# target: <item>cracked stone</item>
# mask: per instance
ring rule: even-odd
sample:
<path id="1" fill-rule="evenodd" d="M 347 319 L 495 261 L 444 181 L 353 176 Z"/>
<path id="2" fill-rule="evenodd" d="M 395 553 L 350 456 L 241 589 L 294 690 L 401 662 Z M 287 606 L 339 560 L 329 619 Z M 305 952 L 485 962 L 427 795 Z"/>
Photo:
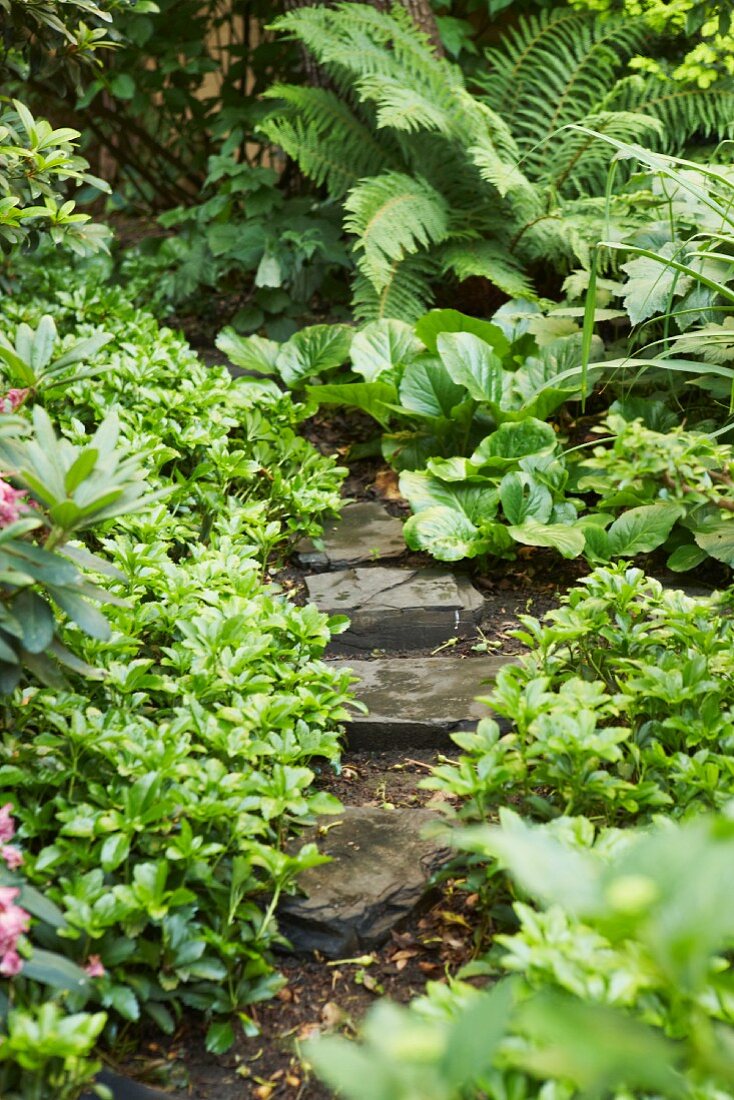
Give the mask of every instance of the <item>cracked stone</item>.
<path id="1" fill-rule="evenodd" d="M 453 637 L 471 633 L 481 618 L 484 600 L 466 577 L 437 569 L 401 569 L 376 566 L 346 569 L 337 573 L 312 574 L 305 578 L 309 597 L 320 610 L 333 614 L 341 613 L 349 616 L 351 622 L 348 630 L 332 639 L 330 652 L 348 654 L 380 650 L 388 652 L 432 648 Z"/>
<path id="2" fill-rule="evenodd" d="M 429 822 L 439 820 L 438 816 L 429 810 L 390 810 L 368 807 L 347 807 L 339 817 L 323 819 L 326 834 L 305 835 L 303 841 L 315 839 L 323 853 L 332 857 L 332 862 L 310 869 L 298 877 L 302 894 L 282 899 L 278 911 L 279 928 L 291 943 L 295 953 L 319 952 L 330 958 L 342 958 L 373 949 L 385 941 L 392 930 L 410 914 L 427 894 L 432 874 L 450 857 L 450 851 L 436 839 L 422 839 L 421 831 Z"/>
<path id="3" fill-rule="evenodd" d="M 323 549 L 317 549 L 309 539 L 300 544 L 297 552 L 301 564 L 310 568 L 340 568 L 361 563 L 398 557 L 406 551 L 402 522 L 388 513 L 378 502 L 360 502 L 344 507 L 340 518 L 325 528 L 323 539 Z"/>
<path id="4" fill-rule="evenodd" d="M 492 656 L 461 659 L 445 657 L 380 659 L 376 660 L 346 660 L 333 662 L 338 668 L 350 668 L 359 679 L 353 690 L 357 699 L 368 707 L 369 714 L 356 713 L 345 725 L 350 749 L 364 751 L 429 748 L 445 749 L 450 746 L 450 733 L 474 728 L 478 720 L 491 714 L 486 704 L 477 702 L 476 697 L 488 694 L 500 668 L 517 658 Z"/>

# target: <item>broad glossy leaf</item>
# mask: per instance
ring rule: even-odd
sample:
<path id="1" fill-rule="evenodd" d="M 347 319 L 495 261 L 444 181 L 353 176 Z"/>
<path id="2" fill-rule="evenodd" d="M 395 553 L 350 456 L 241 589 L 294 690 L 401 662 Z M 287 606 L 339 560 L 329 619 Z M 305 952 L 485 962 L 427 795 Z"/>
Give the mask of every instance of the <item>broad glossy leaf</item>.
<path id="1" fill-rule="evenodd" d="M 428 552 L 439 561 L 456 561 L 476 556 L 487 551 L 487 543 L 481 537 L 477 528 L 463 513 L 444 506 L 432 506 L 410 517 L 404 526 L 404 534 L 407 546 L 414 550 L 423 550 Z"/>
<path id="2" fill-rule="evenodd" d="M 36 948 L 29 960 L 25 962 L 23 969 L 24 977 L 35 980 L 43 984 L 59 990 L 78 991 L 86 991 L 90 985 L 90 979 L 83 969 L 65 957 L 48 951 Z"/>
<path id="3" fill-rule="evenodd" d="M 557 445 L 554 429 L 550 425 L 532 418 L 521 421 L 504 423 L 494 432 L 484 439 L 471 457 L 472 463 L 479 467 L 489 464 L 499 469 L 513 465 L 516 460 L 526 455 L 540 453 L 550 453 Z"/>
<path id="4" fill-rule="evenodd" d="M 434 506 L 444 506 L 461 512 L 473 523 L 492 520 L 496 516 L 498 505 L 498 490 L 486 486 L 453 484 L 439 479 L 421 471 L 405 471 L 401 474 L 399 483 L 401 493 L 409 502 L 413 511 L 417 513 Z"/>
<path id="5" fill-rule="evenodd" d="M 707 551 L 696 545 L 689 544 L 678 547 L 668 558 L 666 564 L 669 570 L 682 572 L 695 568 L 705 560 L 707 556 Z"/>
<path id="6" fill-rule="evenodd" d="M 276 367 L 276 363 L 281 347 L 276 341 L 266 339 L 257 335 L 246 337 L 240 335 L 233 328 L 227 327 L 217 335 L 215 342 L 216 347 L 235 365 L 245 370 L 257 372 L 268 375 L 274 373 Z"/>
<path id="7" fill-rule="evenodd" d="M 353 369 L 364 377 L 367 382 L 373 381 L 383 373 L 406 365 L 423 351 L 423 346 L 415 334 L 413 326 L 396 319 L 383 319 L 368 324 L 354 336 L 350 352 Z"/>
<path id="8" fill-rule="evenodd" d="M 681 506 L 674 504 L 657 503 L 631 509 L 621 515 L 610 527 L 607 532 L 610 558 L 635 556 L 640 553 L 648 553 L 664 543 L 677 519 L 685 512 Z"/>
<path id="9" fill-rule="evenodd" d="M 449 418 L 453 408 L 465 398 L 464 387 L 455 383 L 450 377 L 444 364 L 437 358 L 426 356 L 409 364 L 406 368 L 399 386 L 399 396 L 401 404 L 406 410 L 424 416 L 434 418 Z"/>
<path id="10" fill-rule="evenodd" d="M 522 474 L 517 471 L 512 471 L 504 476 L 499 486 L 499 494 L 505 516 L 509 524 L 520 525 L 530 518 L 544 524 L 549 520 L 553 507 L 553 499 L 549 490 L 527 474 Z"/>
<path id="11" fill-rule="evenodd" d="M 472 333 L 487 343 L 501 359 L 505 358 L 510 348 L 510 343 L 502 330 L 498 325 L 469 316 L 453 309 L 436 309 L 429 312 L 418 320 L 415 327 L 416 336 L 425 344 L 429 351 L 436 352 L 438 336 L 442 333 L 457 332 Z"/>
<path id="12" fill-rule="evenodd" d="M 562 524 L 544 524 L 530 518 L 525 520 L 522 524 L 509 527 L 509 533 L 515 541 L 522 544 L 555 549 L 565 558 L 576 558 L 583 552 L 585 544 L 585 537 L 584 530 L 579 527 L 569 526 Z"/>
<path id="13" fill-rule="evenodd" d="M 43 315 L 37 327 L 33 338 L 30 357 L 30 365 L 36 377 L 42 373 L 50 361 L 57 336 L 56 327 L 53 318 L 49 315 Z"/>
<path id="14" fill-rule="evenodd" d="M 495 354 L 487 343 L 472 333 L 460 332 L 439 334 L 437 341 L 438 352 L 451 378 L 456 384 L 464 386 L 474 401 L 498 404 L 502 402 L 504 373 L 501 359 Z"/>
<path id="15" fill-rule="evenodd" d="M 694 532 L 695 543 L 710 556 L 731 566 L 734 565 L 734 521 L 722 521 L 716 524 L 711 525 Z"/>
<path id="16" fill-rule="evenodd" d="M 379 380 L 372 382 L 339 383 L 309 386 L 306 390 L 307 398 L 320 404 L 334 404 L 357 408 L 367 413 L 384 426 L 388 425 L 392 415 L 392 408 L 398 400 L 397 390 L 394 383 Z"/>
<path id="17" fill-rule="evenodd" d="M 91 605 L 84 599 L 69 589 L 53 587 L 50 591 L 54 600 L 70 618 L 86 633 L 92 637 L 106 642 L 110 636 L 110 626 L 106 619 L 99 610 Z"/>
<path id="18" fill-rule="evenodd" d="M 350 326 L 339 324 L 309 326 L 296 333 L 282 346 L 277 359 L 276 367 L 286 385 L 293 386 L 305 378 L 319 375 L 342 365 L 348 358 L 353 335 L 353 331 Z"/>

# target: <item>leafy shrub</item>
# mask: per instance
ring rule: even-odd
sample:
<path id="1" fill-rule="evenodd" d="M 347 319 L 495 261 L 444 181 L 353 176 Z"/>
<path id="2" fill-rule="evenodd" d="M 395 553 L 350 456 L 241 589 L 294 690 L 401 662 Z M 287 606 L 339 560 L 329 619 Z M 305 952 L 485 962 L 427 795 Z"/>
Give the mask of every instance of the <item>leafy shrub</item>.
<path id="1" fill-rule="evenodd" d="M 731 966 L 719 953 L 730 946 L 734 932 L 729 868 L 734 851 L 731 817 L 700 819 L 679 826 L 661 822 L 654 830 L 599 831 L 585 818 L 564 818 L 544 827 L 530 826 L 509 810 L 502 813 L 500 828 L 483 827 L 458 835 L 460 844 L 509 870 L 523 897 L 539 901 L 539 910 L 522 900 L 514 906 L 520 930 L 500 937 L 488 962 L 468 966 L 466 974 L 515 975 L 486 991 L 461 983 L 429 985 L 426 995 L 405 1008 L 383 1002 L 369 1012 L 359 1044 L 335 1037 L 309 1042 L 306 1054 L 324 1080 L 350 1100 L 456 1100 L 463 1096 L 506 1097 L 597 1095 L 715 1096 L 731 1090 Z M 701 898 L 710 902 L 702 914 Z"/>
<path id="2" fill-rule="evenodd" d="M 59 1100 L 74 1100 L 84 1085 L 90 1083 L 99 1065 L 88 1056 L 107 1019 L 104 1013 L 68 1012 L 65 1001 L 81 1006 L 89 996 L 92 977 L 103 972 L 98 960 L 91 957 L 83 968 L 55 951 L 32 945 L 30 934 L 56 946 L 67 927 L 59 909 L 25 881 L 18 869 L 24 864 L 21 850 L 7 842 L 14 838 L 15 827 L 9 802 L 0 808 L 0 1003 L 0 1087 L 7 1100 L 43 1100 L 51 1087 Z M 37 924 L 31 929 L 32 918 Z"/>
<path id="3" fill-rule="evenodd" d="M 366 4 L 304 7 L 281 16 L 275 26 L 310 50 L 336 90 L 277 84 L 267 93 L 278 102 L 260 130 L 295 159 L 303 172 L 345 205 L 345 229 L 353 237 L 358 273 L 354 288 L 354 312 L 363 320 L 386 317 L 414 320 L 432 299 L 432 283 L 449 274 L 460 280 L 481 275 L 511 297 L 534 297 L 531 275 L 539 268 L 565 269 L 577 258 L 586 259 L 601 231 L 608 153 L 590 130 L 602 131 L 618 140 L 638 140 L 641 135 L 676 153 L 696 131 L 723 137 L 731 115 L 732 91 L 726 82 L 709 91 L 679 87 L 671 97 L 666 82 L 654 76 L 618 79 L 622 65 L 641 45 L 650 32 L 642 20 L 591 17 L 564 9 L 530 18 L 488 54 L 481 96 L 468 92 L 460 68 L 437 56 L 397 4 L 388 15 Z M 584 121 L 586 133 L 563 128 Z"/>
<path id="4" fill-rule="evenodd" d="M 320 532 L 320 516 L 338 508 L 342 470 L 316 452 L 295 430 L 302 411 L 270 382 L 233 381 L 223 368 L 205 368 L 180 338 L 122 300 L 119 292 L 90 284 L 50 293 L 53 280 L 68 282 L 68 270 L 43 275 L 49 298 L 4 300 L 3 310 L 16 323 L 37 325 L 42 314 L 54 314 L 63 351 L 98 335 L 100 320 L 113 340 L 89 355 L 88 366 L 62 392 L 47 387 L 42 397 L 71 447 L 114 410 L 122 441 L 144 455 L 151 489 L 166 494 L 140 515 L 105 521 L 85 537 L 86 547 L 110 564 L 125 580 L 105 579 L 106 590 L 125 601 L 110 611 L 111 637 L 86 640 L 70 625 L 62 634 L 105 675 L 98 683 L 75 681 L 65 690 L 27 687 L 2 732 L 0 784 L 16 791 L 29 880 L 46 891 L 63 912 L 69 953 L 87 944 L 105 968 L 92 993 L 112 1014 L 110 1028 L 145 1014 L 169 1031 L 185 1006 L 204 1012 L 210 1020 L 209 1047 L 223 1050 L 233 1038 L 231 1019 L 245 1019 L 248 1005 L 275 992 L 280 982 L 267 951 L 277 934 L 272 918 L 278 896 L 318 855 L 312 846 L 287 856 L 280 847 L 288 834 L 316 813 L 336 810 L 335 800 L 311 790 L 313 758 L 336 759 L 350 678 L 319 660 L 334 624 L 310 607 L 298 608 L 265 579 L 270 563 L 304 533 Z"/>
<path id="5" fill-rule="evenodd" d="M 195 296 L 204 287 L 220 292 L 250 292 L 249 302 L 235 313 L 233 321 L 239 331 L 251 332 L 264 325 L 270 334 L 288 335 L 309 308 L 314 295 L 326 289 L 331 304 L 343 296 L 338 282 L 329 276 L 349 263 L 341 237 L 338 212 L 331 204 L 318 203 L 313 197 L 288 196 L 278 185 L 278 174 L 274 169 L 237 162 L 231 153 L 210 157 L 209 170 L 202 192 L 202 202 L 177 207 L 159 217 L 162 226 L 178 230 L 175 236 L 151 237 L 122 256 L 121 271 L 128 294 L 149 306 L 153 300 L 163 307 L 172 304 L 196 306 Z"/>
<path id="6" fill-rule="evenodd" d="M 481 820 L 511 797 L 527 813 L 544 817 L 582 813 L 608 825 L 647 819 L 662 809 L 674 816 L 724 806 L 732 795 L 732 696 L 730 678 L 732 623 L 728 596 L 694 599 L 667 589 L 638 570 L 621 564 L 610 568 L 598 568 L 562 599 L 562 607 L 547 614 L 544 624 L 525 616 L 520 636 L 533 650 L 516 665 L 502 669 L 488 703 L 495 715 L 510 725 L 504 735 L 493 717 L 482 720 L 476 732 L 453 735 L 464 754 L 456 766 L 444 764 L 425 785 L 446 790 L 465 799 L 461 817 Z"/>

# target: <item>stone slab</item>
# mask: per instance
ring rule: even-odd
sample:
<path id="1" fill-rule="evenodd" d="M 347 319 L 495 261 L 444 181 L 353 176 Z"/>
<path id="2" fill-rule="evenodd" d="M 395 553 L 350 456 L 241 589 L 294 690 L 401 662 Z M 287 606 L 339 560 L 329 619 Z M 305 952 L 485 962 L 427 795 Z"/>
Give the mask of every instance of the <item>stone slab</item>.
<path id="1" fill-rule="evenodd" d="M 387 939 L 391 930 L 407 918 L 427 893 L 431 876 L 452 854 L 435 839 L 422 839 L 421 831 L 425 825 L 439 819 L 436 814 L 424 809 L 391 810 L 369 807 L 346 807 L 342 816 L 323 819 L 326 835 L 306 835 L 302 840 L 316 840 L 322 852 L 332 857 L 332 862 L 309 870 L 298 878 L 302 894 L 283 899 L 278 910 L 279 927 L 297 954 L 318 952 L 330 958 L 345 958 L 376 948 Z"/>
<path id="2" fill-rule="evenodd" d="M 318 549 L 307 539 L 298 546 L 297 553 L 300 563 L 309 568 L 341 568 L 362 563 L 395 558 L 406 552 L 402 522 L 388 513 L 382 505 L 376 502 L 360 502 L 345 506 L 340 517 L 325 528 L 323 538 L 323 549 Z"/>
<path id="3" fill-rule="evenodd" d="M 124 1077 L 107 1070 L 102 1070 L 97 1076 L 96 1081 L 110 1089 L 114 1100 L 170 1100 L 170 1094 L 146 1086 L 130 1078 Z M 79 1100 L 99 1100 L 96 1095 L 86 1091 Z"/>
<path id="4" fill-rule="evenodd" d="M 460 730 L 473 729 L 479 719 L 491 716 L 487 705 L 476 701 L 476 696 L 488 694 L 500 668 L 517 658 L 486 656 L 461 659 L 446 657 L 406 657 L 369 660 L 341 660 L 332 662 L 339 667 L 351 669 L 360 680 L 353 688 L 356 699 L 367 706 L 369 714 L 356 713 L 346 724 L 347 741 L 350 749 L 364 751 L 429 748 L 445 749 L 451 746 L 450 735 Z"/>
<path id="5" fill-rule="evenodd" d="M 331 653 L 355 654 L 375 651 L 395 652 L 432 648 L 453 637 L 471 633 L 481 618 L 484 600 L 466 577 L 437 569 L 404 569 L 375 566 L 351 568 L 334 573 L 311 574 L 305 578 L 309 598 L 323 611 L 333 614 L 341 613 L 349 616 L 351 624 L 347 631 L 333 639 L 330 648 Z"/>

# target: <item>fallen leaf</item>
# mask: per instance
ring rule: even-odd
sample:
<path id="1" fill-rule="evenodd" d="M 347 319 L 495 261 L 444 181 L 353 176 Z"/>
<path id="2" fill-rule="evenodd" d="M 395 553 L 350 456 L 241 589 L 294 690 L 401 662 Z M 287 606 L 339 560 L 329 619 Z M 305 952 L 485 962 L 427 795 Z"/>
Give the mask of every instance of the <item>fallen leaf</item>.
<path id="1" fill-rule="evenodd" d="M 321 1012 L 321 1019 L 322 1023 L 327 1030 L 332 1030 L 338 1027 L 344 1020 L 345 1014 L 341 1008 L 336 1002 L 330 1001 L 323 1005 Z"/>
<path id="2" fill-rule="evenodd" d="M 309 1023 L 301 1025 L 297 1034 L 297 1039 L 300 1043 L 316 1037 L 321 1033 L 321 1026 L 317 1023 Z"/>
<path id="3" fill-rule="evenodd" d="M 398 475 L 392 468 L 386 466 L 378 471 L 374 483 L 375 489 L 382 498 L 389 501 L 401 501 L 404 499 L 400 493 Z"/>

